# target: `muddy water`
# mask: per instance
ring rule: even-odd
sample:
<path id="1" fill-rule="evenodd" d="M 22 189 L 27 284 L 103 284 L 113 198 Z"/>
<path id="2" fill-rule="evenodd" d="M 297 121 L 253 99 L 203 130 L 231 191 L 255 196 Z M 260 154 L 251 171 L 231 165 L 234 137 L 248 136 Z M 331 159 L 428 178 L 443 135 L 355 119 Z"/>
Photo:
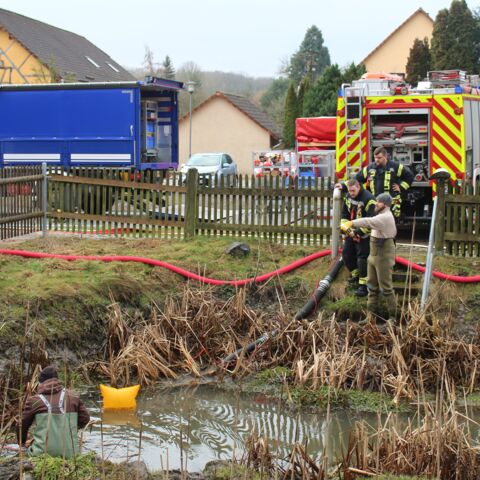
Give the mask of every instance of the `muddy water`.
<path id="1" fill-rule="evenodd" d="M 87 450 L 94 450 L 105 458 L 116 461 L 141 458 L 150 469 L 175 468 L 186 468 L 190 471 L 201 471 L 207 461 L 219 459 L 241 458 L 244 441 L 251 432 L 268 437 L 272 455 L 284 458 L 294 442 L 307 443 L 308 452 L 318 458 L 325 454 L 331 459 L 345 452 L 349 433 L 355 421 L 363 419 L 374 425 L 381 421 L 380 416 L 374 414 L 362 416 L 344 412 L 333 412 L 328 423 L 326 413 L 292 413 L 275 402 L 268 401 L 264 395 L 250 395 L 228 392 L 207 386 L 200 386 L 194 389 L 185 388 L 141 394 L 136 413 L 101 412 L 101 402 L 95 392 L 86 401 L 94 419 L 98 422 L 91 430 L 84 433 L 84 445 Z"/>

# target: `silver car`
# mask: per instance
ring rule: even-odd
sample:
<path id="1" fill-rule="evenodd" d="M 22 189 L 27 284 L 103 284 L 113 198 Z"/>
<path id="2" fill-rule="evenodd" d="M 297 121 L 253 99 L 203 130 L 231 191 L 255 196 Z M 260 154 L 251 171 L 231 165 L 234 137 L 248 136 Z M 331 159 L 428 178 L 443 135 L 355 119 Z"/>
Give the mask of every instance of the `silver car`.
<path id="1" fill-rule="evenodd" d="M 225 153 L 198 153 L 191 156 L 189 160 L 181 167 L 182 181 L 185 182 L 188 171 L 193 168 L 198 170 L 200 181 L 202 183 L 207 183 L 209 178 L 214 177 L 219 181 L 221 177 L 228 178 L 231 184 L 235 183 L 237 175 L 237 166 L 231 157 L 231 156 Z"/>

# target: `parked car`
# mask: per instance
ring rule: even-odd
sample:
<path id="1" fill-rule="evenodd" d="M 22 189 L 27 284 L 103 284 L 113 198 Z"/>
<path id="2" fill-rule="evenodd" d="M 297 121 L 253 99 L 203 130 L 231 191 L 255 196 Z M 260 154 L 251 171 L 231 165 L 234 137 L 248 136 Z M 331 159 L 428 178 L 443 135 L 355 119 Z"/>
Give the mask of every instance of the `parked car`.
<path id="1" fill-rule="evenodd" d="M 191 156 L 187 162 L 181 167 L 182 181 L 186 182 L 187 173 L 190 169 L 194 168 L 198 170 L 200 181 L 202 183 L 207 183 L 209 178 L 215 176 L 218 180 L 223 177 L 230 179 L 230 183 L 234 184 L 236 180 L 238 170 L 236 164 L 231 157 L 231 156 L 225 153 L 198 153 Z"/>

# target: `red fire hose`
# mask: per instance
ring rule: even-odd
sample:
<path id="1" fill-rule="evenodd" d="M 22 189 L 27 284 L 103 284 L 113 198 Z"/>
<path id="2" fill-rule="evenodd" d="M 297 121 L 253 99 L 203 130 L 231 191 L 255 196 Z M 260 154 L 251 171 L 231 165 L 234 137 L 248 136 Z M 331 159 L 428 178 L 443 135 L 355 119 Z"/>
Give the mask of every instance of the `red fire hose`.
<path id="1" fill-rule="evenodd" d="M 454 282 L 459 283 L 480 283 L 480 275 L 472 276 L 451 275 L 441 272 L 437 271 L 433 271 L 433 276 L 440 279 Z M 425 272 L 426 268 L 415 263 L 409 261 L 402 257 L 396 256 L 396 263 L 406 266 L 411 266 L 412 269 L 423 273 Z"/>
<path id="2" fill-rule="evenodd" d="M 273 277 L 290 272 L 316 259 L 330 255 L 331 250 L 324 250 L 310 255 L 295 261 L 290 264 L 268 273 L 255 277 L 248 278 L 240 280 L 221 280 L 205 277 L 163 261 L 148 258 L 132 256 L 99 256 L 77 255 L 68 255 L 56 254 L 18 250 L 12 250 L 0 249 L 0 255 L 15 255 L 30 258 L 52 258 L 61 259 L 69 261 L 78 260 L 85 260 L 109 262 L 116 261 L 142 263 L 167 269 L 186 278 L 197 280 L 203 283 L 215 285 L 222 285 L 243 286 L 252 283 L 261 283 Z"/>
<path id="3" fill-rule="evenodd" d="M 29 258 L 52 258 L 61 259 L 69 261 L 80 260 L 84 260 L 110 262 L 114 261 L 142 263 L 167 269 L 184 277 L 202 282 L 203 283 L 215 285 L 222 285 L 243 286 L 252 283 L 261 283 L 273 277 L 290 272 L 314 260 L 327 256 L 331 254 L 331 250 L 326 250 L 320 251 L 295 261 L 290 264 L 273 271 L 254 277 L 238 280 L 221 280 L 205 277 L 163 261 L 148 258 L 132 256 L 103 256 L 81 255 L 67 255 L 19 250 L 0 249 L 0 255 L 14 255 Z M 480 275 L 472 276 L 449 275 L 438 271 L 433 271 L 433 276 L 440 279 L 460 283 L 480 283 Z M 424 273 L 425 268 L 402 257 L 396 257 L 396 262 L 405 266 L 410 266 L 414 270 Z"/>

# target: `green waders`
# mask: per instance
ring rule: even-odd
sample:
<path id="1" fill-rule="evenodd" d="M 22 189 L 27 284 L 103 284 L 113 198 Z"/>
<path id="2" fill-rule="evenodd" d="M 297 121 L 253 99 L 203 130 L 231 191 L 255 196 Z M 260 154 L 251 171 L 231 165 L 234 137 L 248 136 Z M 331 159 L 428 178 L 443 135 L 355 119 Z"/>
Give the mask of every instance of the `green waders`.
<path id="1" fill-rule="evenodd" d="M 388 312 L 388 318 L 394 318 L 396 311 L 396 299 L 393 288 L 392 278 L 395 261 L 395 244 L 393 239 L 379 239 L 371 236 L 370 243 L 370 254 L 368 258 L 368 269 L 367 278 L 368 294 L 367 307 L 368 311 L 374 314 L 378 314 L 379 298 L 381 292 L 385 298 Z"/>
<path id="2" fill-rule="evenodd" d="M 64 409 L 65 389 L 61 393 L 58 406 L 55 410 L 60 413 L 53 413 L 54 408 L 42 394 L 38 395 L 47 408 L 48 412 L 35 415 L 33 434 L 33 442 L 27 452 L 29 456 L 38 456 L 45 453 L 55 457 L 62 457 L 68 459 L 80 453 L 78 438 L 77 421 L 78 414 L 75 412 L 66 413 Z"/>

